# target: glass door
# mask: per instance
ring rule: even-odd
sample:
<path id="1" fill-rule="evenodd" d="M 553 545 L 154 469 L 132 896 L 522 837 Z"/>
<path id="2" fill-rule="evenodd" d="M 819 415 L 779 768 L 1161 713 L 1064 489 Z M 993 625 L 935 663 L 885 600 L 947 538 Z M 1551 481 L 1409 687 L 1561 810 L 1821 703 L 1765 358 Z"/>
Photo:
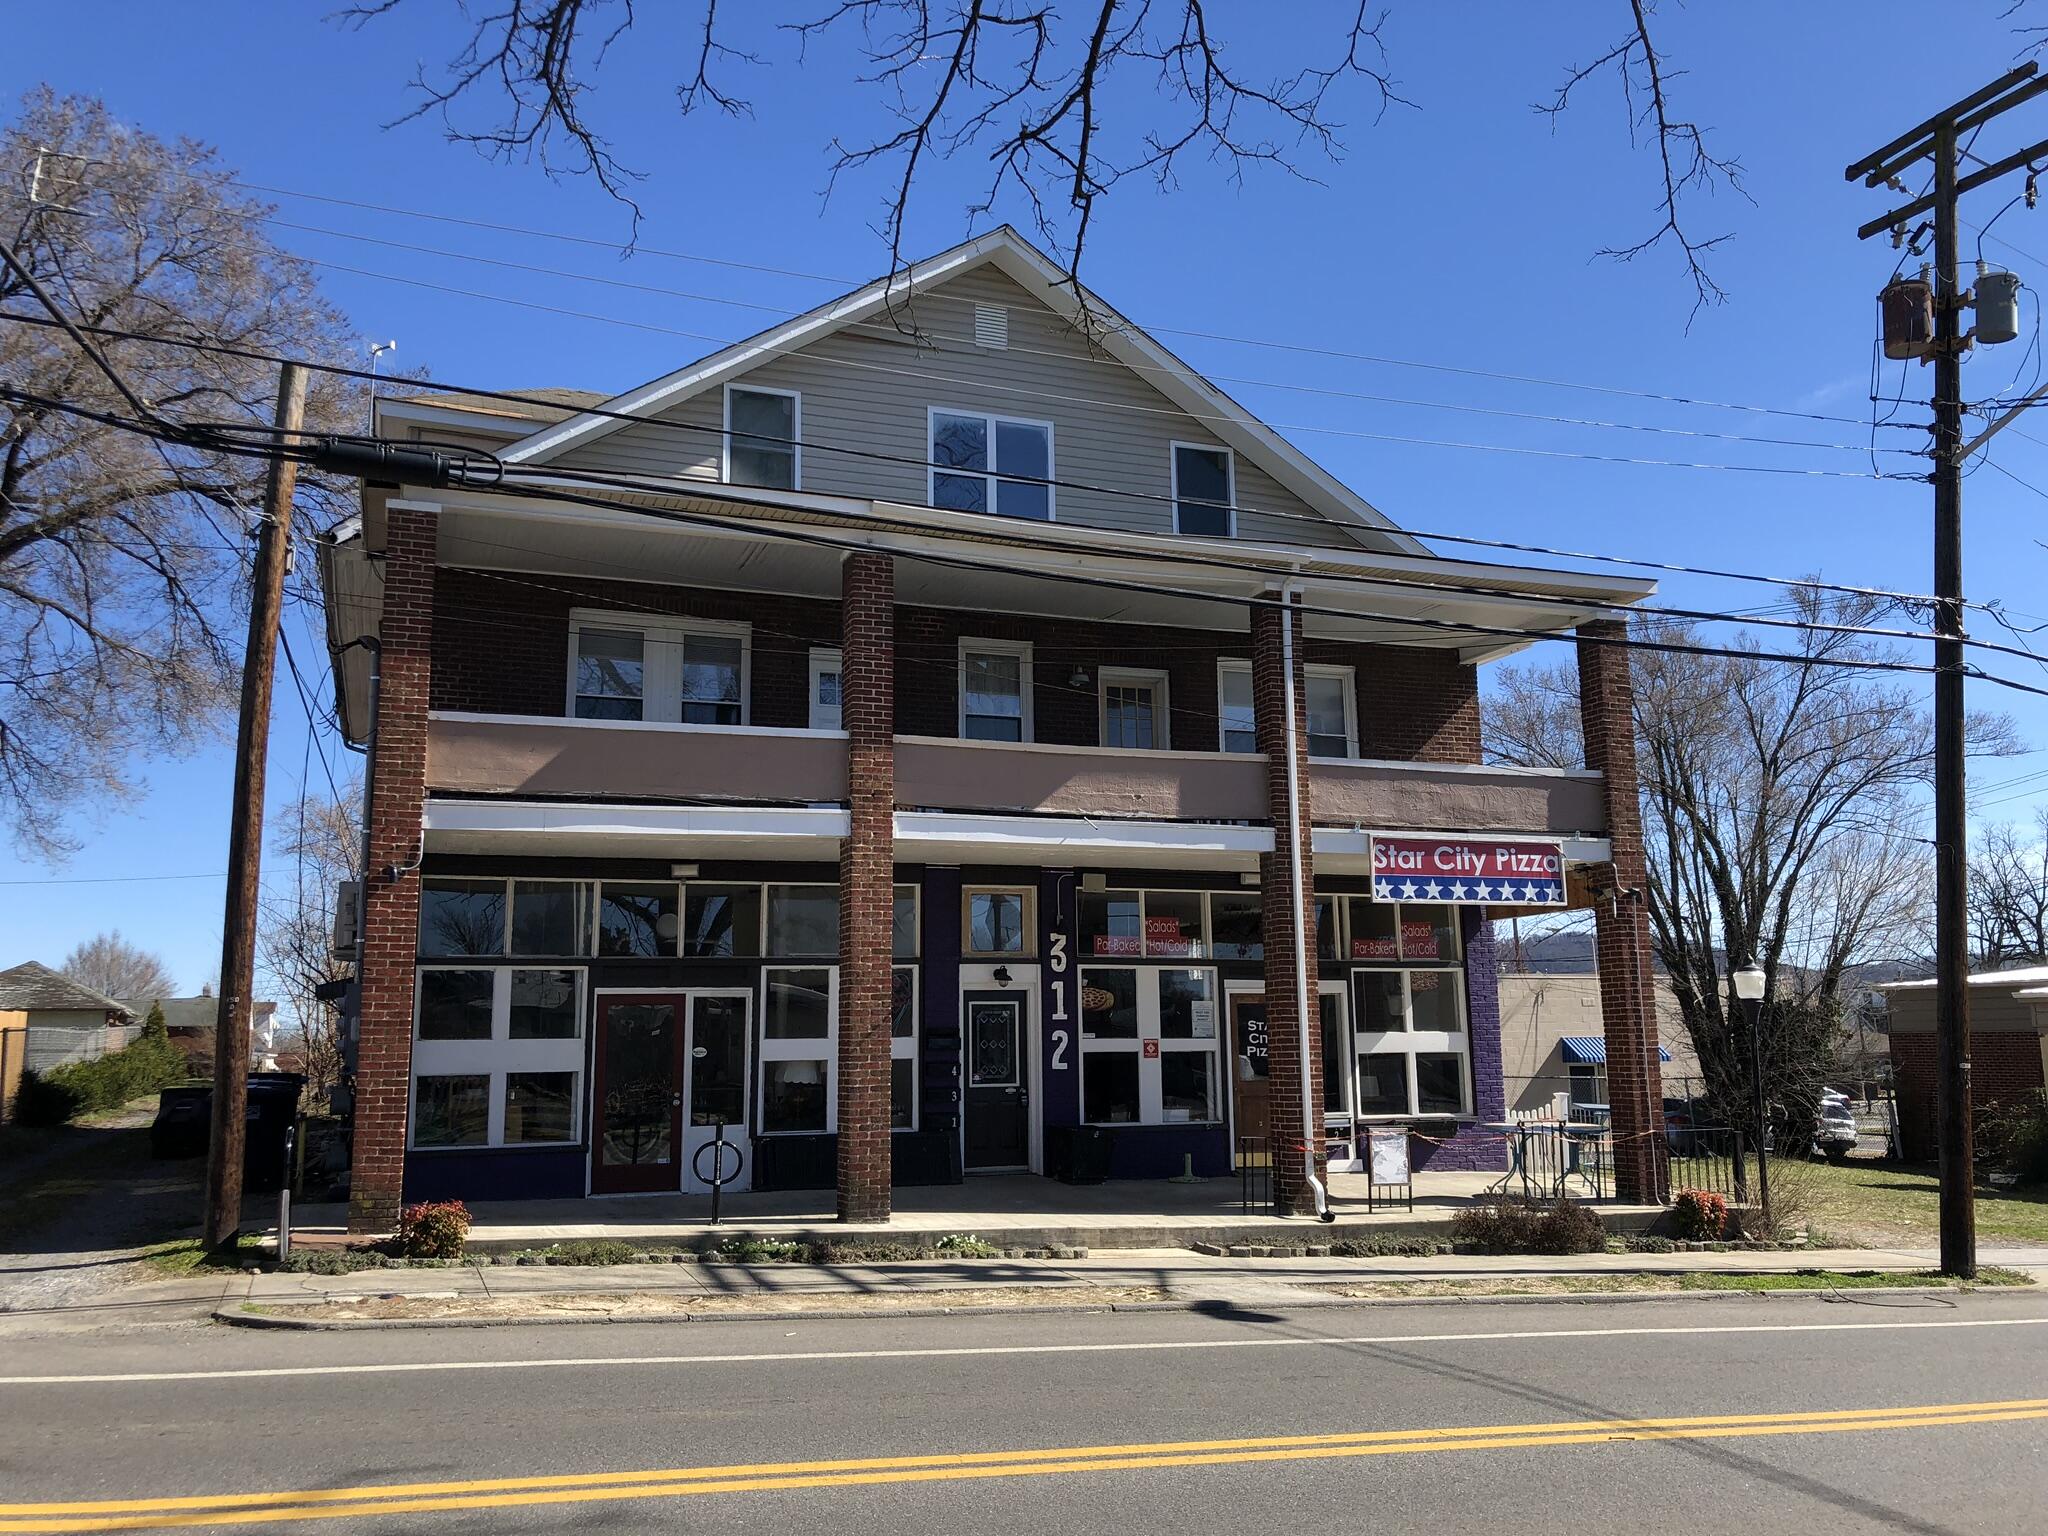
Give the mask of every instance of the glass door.
<path id="1" fill-rule="evenodd" d="M 688 1051 L 685 1066 L 686 1123 L 683 1133 L 683 1190 L 693 1193 L 710 1193 L 715 1165 L 726 1191 L 750 1189 L 752 1144 L 747 1121 L 751 994 L 744 992 L 694 992 L 688 995 Z M 714 1153 L 722 1122 L 726 1147 Z"/>
<path id="2" fill-rule="evenodd" d="M 594 1194 L 662 1191 L 678 1189 L 683 1075 L 679 996 L 599 994 L 595 1050 L 591 1187 Z"/>

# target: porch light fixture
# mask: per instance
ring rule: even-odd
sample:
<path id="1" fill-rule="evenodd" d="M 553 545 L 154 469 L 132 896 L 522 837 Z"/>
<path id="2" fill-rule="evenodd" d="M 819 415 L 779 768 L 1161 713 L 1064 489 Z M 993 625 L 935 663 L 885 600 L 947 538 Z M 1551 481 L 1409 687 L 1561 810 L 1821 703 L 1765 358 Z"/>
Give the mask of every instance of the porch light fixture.
<path id="1" fill-rule="evenodd" d="M 1089 677 L 1085 668 L 1078 663 L 1073 669 L 1068 680 L 1069 686 L 1078 689 L 1088 687 Z"/>
<path id="2" fill-rule="evenodd" d="M 997 966 L 992 974 L 994 980 L 999 987 L 1007 987 L 1011 984 L 1012 978 L 1010 971 L 1006 966 Z"/>
<path id="3" fill-rule="evenodd" d="M 1730 975 L 1736 997 L 1745 1003 L 1760 1003 L 1765 995 L 1766 979 L 1765 972 L 1758 966 L 1752 964 L 1737 969 Z"/>

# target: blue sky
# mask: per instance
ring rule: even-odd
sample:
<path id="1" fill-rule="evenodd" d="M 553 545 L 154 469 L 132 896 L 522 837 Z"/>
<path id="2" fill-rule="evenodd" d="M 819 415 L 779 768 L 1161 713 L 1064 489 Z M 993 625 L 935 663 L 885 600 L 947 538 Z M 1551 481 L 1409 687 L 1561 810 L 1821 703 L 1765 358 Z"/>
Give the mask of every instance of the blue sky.
<path id="1" fill-rule="evenodd" d="M 1659 36 L 1682 76 L 1675 103 L 1743 163 L 1749 195 L 1694 199 L 1687 216 L 1698 233 L 1734 236 L 1710 261 L 1731 300 L 1687 323 L 1692 291 L 1671 252 L 1620 265 L 1592 253 L 1643 238 L 1658 224 L 1653 160 L 1630 149 L 1618 91 L 1598 80 L 1555 126 L 1532 111 L 1568 68 L 1618 40 L 1625 5 L 1395 4 L 1384 33 L 1405 107 L 1376 123 L 1363 93 L 1347 102 L 1344 160 L 1310 167 L 1322 184 L 1252 173 L 1241 186 L 1195 162 L 1170 195 L 1134 178 L 1101 205 L 1085 277 L 1140 323 L 1579 384 L 1867 418 L 1874 294 L 1896 260 L 1885 243 L 1854 240 L 1882 199 L 1841 179 L 1842 165 L 2009 66 L 2017 44 L 2001 0 L 1944 5 L 1942 39 L 1900 68 L 1898 40 L 1925 32 L 1925 7 L 1865 0 L 1666 6 Z M 884 178 L 856 175 L 823 202 L 829 139 L 887 130 L 877 105 L 828 46 L 802 67 L 763 23 L 753 35 L 768 63 L 733 70 L 728 83 L 757 102 L 753 120 L 677 120 L 671 88 L 694 51 L 674 8 L 644 7 L 642 29 L 609 62 L 590 110 L 625 162 L 647 171 L 638 257 L 279 196 L 279 218 L 291 223 L 658 286 L 650 295 L 277 226 L 274 239 L 325 264 L 330 293 L 370 340 L 398 339 L 397 363 L 458 382 L 624 389 L 773 318 L 714 298 L 799 310 L 831 295 L 833 284 L 651 254 L 652 248 L 860 281 L 887 261 L 874 231 Z M 1493 410 L 1865 447 L 1868 426 L 1804 421 L 1166 334 L 1162 338 L 1407 527 L 1921 590 L 1929 584 L 1927 487 L 1871 479 L 1868 455 L 1480 414 Z M 444 0 L 414 0 L 362 32 L 320 20 L 321 7 L 222 3 L 193 11 L 80 0 L 11 16 L 0 90 L 10 102 L 36 83 L 98 95 L 135 127 L 209 142 L 252 183 L 612 240 L 626 237 L 625 214 L 586 181 L 550 181 L 536 166 L 489 164 L 424 121 L 392 128 L 416 62 L 443 60 L 461 40 Z M 85 846 L 65 868 L 16 867 L 0 886 L 0 964 L 61 955 L 103 927 L 163 953 L 188 989 L 216 969 L 230 776 L 226 744 L 149 768 L 147 797 L 82 824 Z M 1993 471 L 1966 483 L 1969 591 L 2043 622 L 2042 496 Z M 1257 74 L 1337 24 L 1338 0 L 1279 8 L 1239 0 L 1211 10 Z M 908 243 L 917 252 L 960 239 L 980 168 L 942 164 L 924 188 Z M 281 686 L 271 742 L 274 802 L 321 778 L 300 704 Z M 1985 818 L 2024 816 L 2048 785 L 1996 786 L 2048 764 L 2038 753 L 1979 769 Z M 1678 577 L 1663 589 L 1676 604 L 1729 609 L 1771 601 L 1763 590 Z M 2030 742 L 2048 748 L 2048 704 L 1974 684 L 1973 705 L 2010 710 Z M 1980 356 L 1964 372 L 1973 397 L 2005 391 L 2026 340 Z M 1835 470 L 1841 477 L 1719 472 L 1561 456 L 1597 455 Z M 1995 461 L 2024 480 L 2048 487 L 2048 447 L 2006 433 Z M 572 318 L 390 281 L 395 276 L 616 317 L 651 329 Z M 2048 130 L 2047 103 L 2021 110 L 1979 147 L 1999 154 Z M 2013 209 L 1997 233 L 2048 258 L 2048 213 Z M 1994 243 L 1985 254 L 2048 289 L 2048 265 Z M 321 654 L 311 613 L 291 617 L 301 661 Z M 1992 659 L 2008 675 L 2048 682 L 2030 661 Z M 1981 222 L 2005 200 L 1985 193 L 1965 209 Z M 1883 432 L 1879 445 L 1914 446 L 1915 433 Z M 337 773 L 354 760 L 330 740 Z"/>

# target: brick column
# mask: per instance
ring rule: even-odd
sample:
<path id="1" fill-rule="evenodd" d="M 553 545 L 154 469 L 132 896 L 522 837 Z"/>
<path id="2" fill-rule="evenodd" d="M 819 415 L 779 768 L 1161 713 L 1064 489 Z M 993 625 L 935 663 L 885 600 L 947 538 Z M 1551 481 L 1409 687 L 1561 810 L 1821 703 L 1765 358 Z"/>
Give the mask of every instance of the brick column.
<path id="1" fill-rule="evenodd" d="M 893 853 L 894 608 L 893 563 L 886 555 L 854 554 L 845 557 L 842 573 L 841 719 L 849 738 L 849 832 L 841 846 L 837 1078 L 837 1217 L 846 1223 L 887 1221 L 891 1211 L 891 977 L 894 864 Z"/>
<path id="2" fill-rule="evenodd" d="M 1309 1081 L 1311 1103 L 1321 1106 L 1318 980 L 1313 887 L 1305 674 L 1300 616 L 1262 605 L 1252 611 L 1253 687 L 1257 744 L 1268 763 L 1268 818 L 1275 831 L 1275 852 L 1261 859 L 1264 970 L 1269 1057 L 1269 1107 L 1276 1198 L 1283 1213 L 1313 1214 L 1314 1201 L 1305 1176 L 1311 1157 L 1321 1175 L 1322 1126 L 1303 1123 L 1303 1078 Z M 1291 827 L 1288 812 L 1283 640 L 1287 622 L 1293 624 L 1293 660 L 1300 817 Z M 1298 879 L 1306 925 L 1302 938 L 1312 1043 L 1307 1059 L 1302 1059 L 1292 892 Z"/>
<path id="3" fill-rule="evenodd" d="M 408 1115 L 418 921 L 426 736 L 432 645 L 436 515 L 432 508 L 395 501 L 388 506 L 380 642 L 381 687 L 377 714 L 365 918 L 359 960 L 360 998 L 349 1227 L 352 1234 L 390 1231 L 401 1205 Z M 406 869 L 394 882 L 382 872 Z"/>
<path id="4" fill-rule="evenodd" d="M 1632 708 L 1633 690 L 1629 651 L 1606 641 L 1626 638 L 1626 624 L 1618 620 L 1597 620 L 1579 626 L 1578 663 L 1586 765 L 1601 772 L 1612 862 L 1588 872 L 1596 898 L 1596 945 L 1617 1169 L 1617 1195 L 1640 1204 L 1661 1201 L 1667 1183 L 1657 1025 L 1646 894 L 1647 875 L 1638 788 Z"/>

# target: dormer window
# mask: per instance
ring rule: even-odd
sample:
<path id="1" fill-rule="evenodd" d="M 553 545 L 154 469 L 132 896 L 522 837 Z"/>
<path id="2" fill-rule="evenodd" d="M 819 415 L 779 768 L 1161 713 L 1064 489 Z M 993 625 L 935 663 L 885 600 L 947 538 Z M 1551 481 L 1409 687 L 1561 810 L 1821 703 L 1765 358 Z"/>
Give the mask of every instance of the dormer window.
<path id="1" fill-rule="evenodd" d="M 930 504 L 937 508 L 1049 521 L 1054 516 L 1052 490 L 1046 482 L 1052 477 L 1052 426 L 1048 423 L 933 408 L 930 412 Z"/>

